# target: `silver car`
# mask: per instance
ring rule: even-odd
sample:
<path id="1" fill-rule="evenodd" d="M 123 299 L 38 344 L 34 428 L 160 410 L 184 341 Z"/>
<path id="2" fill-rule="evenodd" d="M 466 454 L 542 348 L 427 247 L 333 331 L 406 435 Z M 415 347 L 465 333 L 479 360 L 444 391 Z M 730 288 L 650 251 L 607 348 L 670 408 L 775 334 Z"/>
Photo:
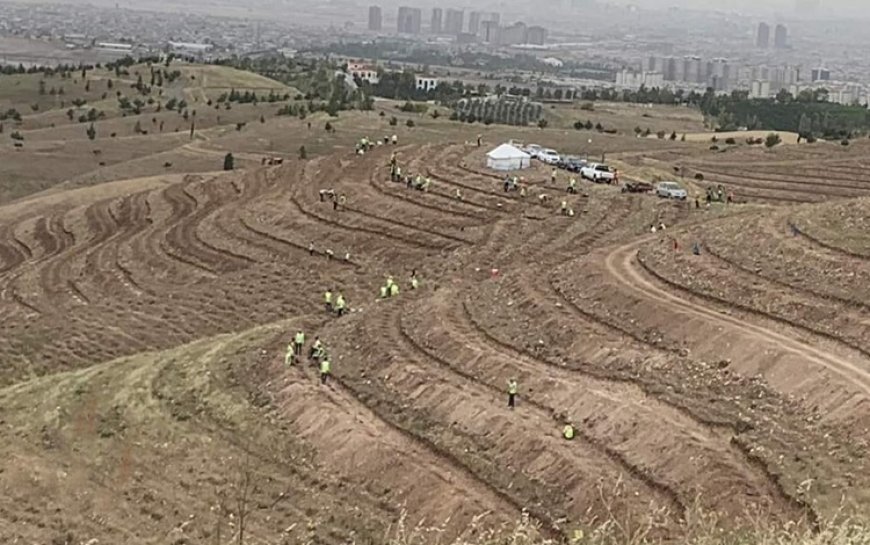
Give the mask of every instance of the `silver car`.
<path id="1" fill-rule="evenodd" d="M 663 198 L 683 200 L 687 199 L 687 191 L 681 187 L 677 182 L 661 182 L 656 185 L 656 189 L 655 191 L 657 196 Z"/>

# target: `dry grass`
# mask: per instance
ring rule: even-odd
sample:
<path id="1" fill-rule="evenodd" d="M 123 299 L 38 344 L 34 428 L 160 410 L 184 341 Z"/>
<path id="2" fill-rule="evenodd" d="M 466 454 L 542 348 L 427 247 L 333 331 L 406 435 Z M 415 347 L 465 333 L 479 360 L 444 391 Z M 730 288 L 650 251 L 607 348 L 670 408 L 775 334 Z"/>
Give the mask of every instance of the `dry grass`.
<path id="1" fill-rule="evenodd" d="M 665 131 L 669 136 L 674 130 L 677 134 L 690 133 L 699 133 L 704 131 L 703 117 L 699 111 L 690 108 L 656 105 L 651 106 L 635 104 L 597 102 L 592 105 L 593 110 L 586 110 L 583 102 L 578 101 L 570 105 L 558 105 L 553 108 L 547 105 L 547 119 L 553 128 L 572 128 L 575 121 L 590 121 L 594 124 L 599 123 L 607 129 L 615 129 L 621 134 L 633 136 L 635 127 L 648 128 L 654 134 L 659 131 Z"/>
<path id="2" fill-rule="evenodd" d="M 660 525 L 661 513 L 652 512 L 645 523 L 630 525 L 615 518 L 601 521 L 587 526 L 578 526 L 567 531 L 567 539 L 547 538 L 541 526 L 525 514 L 515 526 L 498 528 L 485 527 L 482 515 L 464 532 L 452 539 L 445 539 L 443 528 L 422 526 L 408 527 L 404 516 L 390 530 L 385 540 L 387 545 L 554 545 L 567 541 L 572 545 L 657 545 L 667 543 L 677 543 L 686 545 L 870 545 L 870 526 L 864 521 L 845 517 L 825 524 L 816 530 L 806 525 L 793 523 L 778 527 L 759 521 L 748 527 L 728 529 L 728 522 L 715 515 L 698 512 L 685 521 L 678 536 L 656 537 Z"/>
<path id="3" fill-rule="evenodd" d="M 685 136 L 687 141 L 698 142 L 710 142 L 713 137 L 716 137 L 718 141 L 722 142 L 728 138 L 733 138 L 739 143 L 744 143 L 746 139 L 751 138 L 757 139 L 759 138 L 764 139 L 768 134 L 773 133 L 779 134 L 784 144 L 797 144 L 798 135 L 797 133 L 782 131 L 772 131 L 759 130 L 755 131 L 738 131 L 711 133 L 710 132 L 702 133 L 687 133 Z"/>

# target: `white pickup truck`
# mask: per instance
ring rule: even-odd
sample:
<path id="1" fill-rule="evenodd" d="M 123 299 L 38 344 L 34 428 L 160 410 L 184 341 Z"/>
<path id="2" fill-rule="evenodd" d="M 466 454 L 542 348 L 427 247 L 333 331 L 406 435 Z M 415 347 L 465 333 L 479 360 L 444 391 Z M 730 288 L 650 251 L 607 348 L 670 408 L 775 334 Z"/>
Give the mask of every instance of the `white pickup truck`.
<path id="1" fill-rule="evenodd" d="M 595 163 L 591 163 L 580 169 L 581 177 L 596 183 L 612 183 L 616 177 L 616 172 L 607 165 Z"/>

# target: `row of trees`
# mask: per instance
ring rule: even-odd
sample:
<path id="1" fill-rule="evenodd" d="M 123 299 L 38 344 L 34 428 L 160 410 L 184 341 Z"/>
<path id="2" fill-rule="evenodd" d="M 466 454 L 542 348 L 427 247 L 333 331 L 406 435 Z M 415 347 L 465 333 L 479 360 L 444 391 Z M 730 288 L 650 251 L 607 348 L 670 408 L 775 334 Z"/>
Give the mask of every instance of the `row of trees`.
<path id="1" fill-rule="evenodd" d="M 91 108 L 86 114 L 79 115 L 78 120 L 80 123 L 93 122 L 97 121 L 99 119 L 105 119 L 105 113 L 101 111 L 96 110 L 95 108 Z M 71 122 L 75 117 L 75 109 L 68 109 L 66 114 Z"/>
<path id="2" fill-rule="evenodd" d="M 451 119 L 470 122 L 481 121 L 488 124 L 493 123 L 520 126 L 526 126 L 532 123 L 537 123 L 541 120 L 543 113 L 543 107 L 540 103 L 523 100 L 510 99 L 502 97 L 497 100 L 490 100 L 478 98 L 468 98 L 459 100 L 456 104 Z"/>
<path id="3" fill-rule="evenodd" d="M 587 119 L 585 122 L 579 120 L 574 123 L 573 126 L 575 130 L 596 130 L 597 132 L 601 132 L 609 134 L 614 134 L 617 132 L 616 129 L 609 128 L 605 128 L 600 122 L 593 124 L 592 121 Z"/>
<path id="4" fill-rule="evenodd" d="M 270 90 L 269 94 L 264 96 L 258 96 L 256 92 L 250 91 L 240 92 L 232 88 L 229 93 L 222 93 L 216 100 L 217 103 L 233 102 L 242 104 L 249 103 L 257 104 L 259 102 L 267 102 L 272 103 L 277 102 L 281 102 L 290 100 L 290 93 L 285 93 L 282 95 L 276 94 L 274 90 Z M 301 96 L 296 98 L 302 98 Z"/>

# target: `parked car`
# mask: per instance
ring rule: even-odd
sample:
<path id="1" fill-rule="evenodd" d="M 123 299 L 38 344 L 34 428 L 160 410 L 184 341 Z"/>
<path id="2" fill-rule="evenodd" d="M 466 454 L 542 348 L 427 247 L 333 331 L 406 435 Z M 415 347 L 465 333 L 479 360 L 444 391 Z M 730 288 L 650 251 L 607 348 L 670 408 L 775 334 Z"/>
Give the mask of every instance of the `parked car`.
<path id="1" fill-rule="evenodd" d="M 579 172 L 587 163 L 584 159 L 568 156 L 570 157 L 563 157 L 558 166 L 562 168 L 571 172 Z"/>
<path id="2" fill-rule="evenodd" d="M 561 159 L 557 151 L 552 149 L 543 149 L 538 152 L 537 159 L 547 164 L 554 165 L 558 164 Z"/>
<path id="3" fill-rule="evenodd" d="M 612 183 L 616 178 L 616 172 L 606 165 L 596 163 L 592 163 L 583 167 L 580 172 L 582 177 L 596 183 Z"/>
<path id="4" fill-rule="evenodd" d="M 671 182 L 661 182 L 656 185 L 656 195 L 661 198 L 685 200 L 688 195 L 686 190 L 681 187 L 678 183 L 670 181 Z"/>
<path id="5" fill-rule="evenodd" d="M 542 149 L 542 147 L 538 145 L 534 144 L 530 144 L 526 146 L 521 150 L 528 154 L 533 158 L 537 159 L 539 153 Z"/>
<path id="6" fill-rule="evenodd" d="M 624 193 L 645 193 L 654 191 L 654 186 L 648 182 L 638 181 L 630 181 L 625 183 L 621 190 Z"/>

